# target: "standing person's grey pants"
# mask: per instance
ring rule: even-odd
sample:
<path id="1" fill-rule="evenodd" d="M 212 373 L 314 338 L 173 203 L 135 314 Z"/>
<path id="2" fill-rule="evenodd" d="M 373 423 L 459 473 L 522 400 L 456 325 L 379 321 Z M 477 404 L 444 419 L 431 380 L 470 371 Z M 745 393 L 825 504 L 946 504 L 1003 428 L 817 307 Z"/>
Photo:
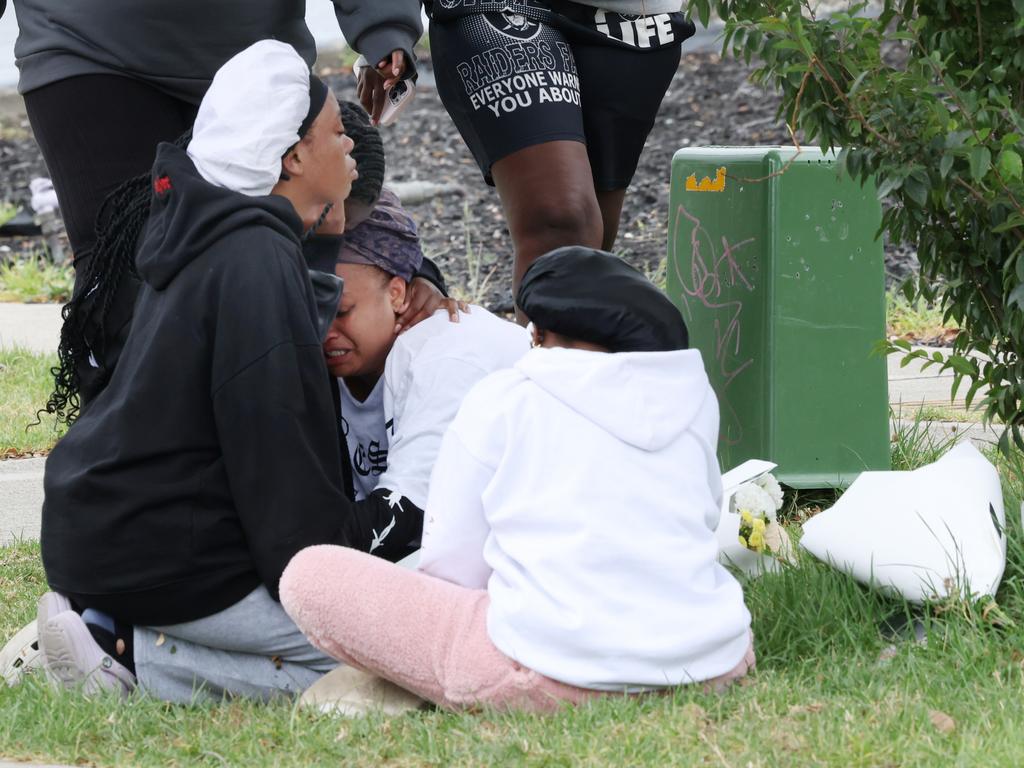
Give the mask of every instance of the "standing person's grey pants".
<path id="1" fill-rule="evenodd" d="M 177 703 L 189 703 L 207 700 L 219 701 L 226 695 L 266 700 L 279 695 L 296 696 L 338 665 L 337 661 L 313 647 L 267 590 L 262 585 L 233 606 L 203 619 L 164 627 L 136 627 L 134 631 L 134 658 L 140 688 L 156 698 Z"/>

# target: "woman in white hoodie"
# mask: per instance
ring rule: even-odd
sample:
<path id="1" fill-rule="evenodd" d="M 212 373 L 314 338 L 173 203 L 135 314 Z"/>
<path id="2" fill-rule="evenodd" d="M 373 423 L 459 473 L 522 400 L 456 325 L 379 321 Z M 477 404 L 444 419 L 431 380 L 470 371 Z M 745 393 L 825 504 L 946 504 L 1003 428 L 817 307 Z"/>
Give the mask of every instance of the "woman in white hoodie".
<path id="1" fill-rule="evenodd" d="M 611 692 L 637 693 L 699 682 L 716 689 L 744 675 L 754 664 L 749 617 L 739 583 L 717 563 L 715 533 L 722 484 L 715 454 L 719 414 L 698 350 L 688 350 L 683 319 L 664 295 L 635 270 L 608 253 L 567 246 L 539 258 L 526 273 L 516 301 L 534 324 L 534 347 L 514 368 L 489 375 L 471 390 L 446 435 L 431 479 L 419 572 L 408 571 L 350 549 L 313 546 L 295 556 L 281 579 L 283 606 L 316 646 L 345 662 L 377 674 L 446 708 L 461 709 L 477 706 L 541 710 Z"/>

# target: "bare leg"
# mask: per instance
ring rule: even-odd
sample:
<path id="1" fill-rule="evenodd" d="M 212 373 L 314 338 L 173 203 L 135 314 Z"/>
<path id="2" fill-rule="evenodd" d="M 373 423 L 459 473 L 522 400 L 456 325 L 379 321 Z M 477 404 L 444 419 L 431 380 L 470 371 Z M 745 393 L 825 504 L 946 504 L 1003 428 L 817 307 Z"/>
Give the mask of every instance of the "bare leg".
<path id="1" fill-rule="evenodd" d="M 513 290 L 517 290 L 524 272 L 537 257 L 557 247 L 571 245 L 582 245 L 595 248 L 601 246 L 603 225 L 586 148 L 583 143 L 572 141 L 554 141 L 532 146 L 518 151 L 493 164 L 491 171 L 502 202 L 515 250 L 515 262 Z"/>
<path id="2" fill-rule="evenodd" d="M 611 251 L 617 237 L 623 203 L 626 192 L 625 188 L 616 190 L 597 191 L 596 195 L 603 222 L 603 235 L 601 248 L 606 251 Z"/>

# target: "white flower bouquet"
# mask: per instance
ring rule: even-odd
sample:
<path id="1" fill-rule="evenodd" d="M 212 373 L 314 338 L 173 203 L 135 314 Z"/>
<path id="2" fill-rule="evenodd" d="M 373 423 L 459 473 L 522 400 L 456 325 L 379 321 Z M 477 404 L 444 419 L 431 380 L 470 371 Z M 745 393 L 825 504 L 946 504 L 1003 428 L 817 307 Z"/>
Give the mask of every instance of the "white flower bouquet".
<path id="1" fill-rule="evenodd" d="M 750 573 L 757 573 L 778 568 L 778 561 L 793 562 L 793 549 L 789 538 L 778 522 L 777 515 L 783 504 L 783 492 L 777 480 L 768 470 L 774 466 L 765 462 L 751 462 L 752 466 L 738 468 L 737 472 L 746 474 L 745 481 L 731 487 L 731 492 L 727 491 L 728 504 L 724 508 L 718 536 L 722 550 L 720 559 Z"/>

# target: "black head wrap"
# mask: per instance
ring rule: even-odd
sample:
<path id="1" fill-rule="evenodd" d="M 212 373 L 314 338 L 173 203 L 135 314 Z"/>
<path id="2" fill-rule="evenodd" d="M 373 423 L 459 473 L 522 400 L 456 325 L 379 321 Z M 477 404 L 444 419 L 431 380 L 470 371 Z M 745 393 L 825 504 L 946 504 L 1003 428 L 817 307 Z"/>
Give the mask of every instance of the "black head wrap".
<path id="1" fill-rule="evenodd" d="M 325 83 L 319 78 L 311 73 L 309 77 L 309 91 L 310 103 L 308 112 L 301 122 L 297 132 L 300 139 L 306 135 L 312 124 L 323 108 L 327 98 L 328 89 Z"/>
<path id="2" fill-rule="evenodd" d="M 539 257 L 526 271 L 517 295 L 517 305 L 538 328 L 605 347 L 614 352 L 669 351 L 688 349 L 688 332 L 680 312 L 665 295 L 641 273 L 617 257 L 606 252 L 581 246 L 566 246 Z"/>

